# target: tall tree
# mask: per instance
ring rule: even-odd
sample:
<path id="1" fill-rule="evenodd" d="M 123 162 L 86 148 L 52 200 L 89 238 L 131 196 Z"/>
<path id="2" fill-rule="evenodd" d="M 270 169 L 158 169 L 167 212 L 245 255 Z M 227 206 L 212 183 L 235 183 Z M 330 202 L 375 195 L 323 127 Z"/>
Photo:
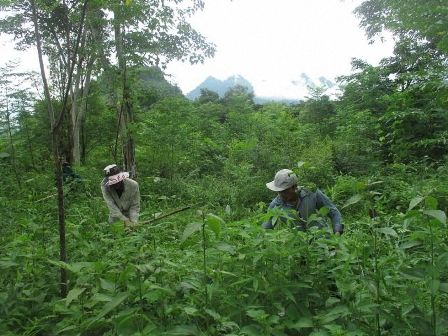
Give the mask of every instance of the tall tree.
<path id="1" fill-rule="evenodd" d="M 417 0 L 367 0 L 362 3 L 354 12 L 361 18 L 361 26 L 366 29 L 367 34 L 370 39 L 380 35 L 386 30 L 391 32 L 399 39 L 403 39 L 418 40 L 429 48 L 438 50 L 448 56 L 448 7 L 445 0 L 427 0 L 423 1 Z"/>
<path id="2" fill-rule="evenodd" d="M 132 81 L 129 69 L 145 65 L 154 65 L 163 68 L 172 60 L 188 61 L 192 63 L 204 62 L 204 58 L 214 56 L 214 46 L 195 30 L 191 26 L 186 20 L 198 10 L 202 10 L 205 3 L 201 0 L 173 0 L 165 1 L 157 0 L 145 1 L 141 0 L 131 1 L 118 0 L 111 3 L 109 8 L 113 14 L 112 22 L 115 53 L 117 59 L 120 89 L 116 97 L 119 103 L 113 104 L 118 107 L 117 113 L 118 125 L 115 155 L 116 155 L 119 134 L 121 136 L 125 168 L 135 175 L 135 147 L 131 124 L 135 121 L 135 112 L 132 94 Z"/>
<path id="3" fill-rule="evenodd" d="M 62 99 L 62 108 L 56 116 L 55 114 L 52 102 L 51 93 L 48 85 L 46 73 L 43 60 L 43 50 L 41 38 L 40 26 L 38 18 L 39 14 L 39 8 L 35 0 L 30 0 L 35 41 L 38 54 L 40 68 L 50 123 L 51 131 L 52 147 L 54 164 L 56 181 L 58 206 L 58 219 L 60 250 L 60 260 L 66 262 L 65 231 L 65 220 L 64 197 L 62 181 L 61 160 L 59 147 L 61 126 L 67 106 L 74 68 L 83 29 L 83 23 L 85 15 L 87 0 L 85 0 L 82 7 L 81 16 L 78 28 L 76 41 L 73 47 L 73 54 L 66 60 L 69 65 L 69 71 L 67 74 L 66 80 L 63 84 L 64 91 Z M 65 297 L 68 289 L 67 278 L 67 274 L 65 268 L 60 268 L 60 276 L 61 296 Z"/>

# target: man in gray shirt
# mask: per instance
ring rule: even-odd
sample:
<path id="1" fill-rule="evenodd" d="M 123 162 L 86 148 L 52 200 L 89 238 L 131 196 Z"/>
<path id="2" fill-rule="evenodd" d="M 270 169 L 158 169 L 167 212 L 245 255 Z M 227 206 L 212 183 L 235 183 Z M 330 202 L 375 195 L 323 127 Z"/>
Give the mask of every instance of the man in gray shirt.
<path id="1" fill-rule="evenodd" d="M 274 180 L 265 184 L 269 189 L 278 193 L 277 197 L 273 199 L 269 206 L 269 209 L 280 208 L 289 212 L 288 217 L 280 217 L 275 220 L 271 218 L 261 226 L 267 229 L 272 229 L 277 225 L 279 221 L 291 221 L 294 226 L 301 230 L 305 230 L 309 227 L 314 226 L 321 228 L 325 226 L 325 221 L 317 219 L 308 223 L 309 217 L 325 206 L 328 210 L 327 216 L 331 219 L 334 234 L 343 234 L 344 227 L 341 221 L 341 215 L 338 209 L 324 193 L 318 189 L 314 193 L 303 188 L 298 188 L 298 180 L 296 174 L 292 171 L 288 169 L 282 169 L 276 173 Z"/>

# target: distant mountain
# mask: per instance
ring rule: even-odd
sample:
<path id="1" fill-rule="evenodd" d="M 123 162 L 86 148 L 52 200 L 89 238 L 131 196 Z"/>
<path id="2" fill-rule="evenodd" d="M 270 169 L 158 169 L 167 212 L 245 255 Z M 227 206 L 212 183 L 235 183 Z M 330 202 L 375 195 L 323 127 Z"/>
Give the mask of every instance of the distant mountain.
<path id="1" fill-rule="evenodd" d="M 312 78 L 305 73 L 301 73 L 297 78 L 292 80 L 288 83 L 281 83 L 281 86 L 284 90 L 281 95 L 255 95 L 254 100 L 256 103 L 261 104 L 274 101 L 288 103 L 296 103 L 303 99 L 309 95 L 309 88 L 325 87 L 327 91 L 326 93 L 331 96 L 336 88 L 336 84 L 330 80 L 323 76 L 316 78 Z M 234 75 L 224 80 L 220 80 L 211 76 L 208 77 L 193 90 L 186 95 L 189 99 L 193 100 L 200 96 L 201 89 L 207 89 L 217 93 L 222 98 L 229 89 L 236 85 L 241 85 L 247 88 L 249 92 L 254 92 L 254 87 L 250 82 L 240 75 Z"/>
<path id="2" fill-rule="evenodd" d="M 250 93 L 254 91 L 252 84 L 246 79 L 239 75 L 234 75 L 224 80 L 220 80 L 214 77 L 210 76 L 208 77 L 193 90 L 187 94 L 187 98 L 193 100 L 200 96 L 201 89 L 207 89 L 212 91 L 218 93 L 220 97 L 224 97 L 225 94 L 228 90 L 236 85 L 240 85 L 246 87 Z"/>
<path id="3" fill-rule="evenodd" d="M 327 87 L 325 88 L 329 89 L 335 86 L 335 83 L 323 76 L 321 76 L 315 80 L 311 78 L 305 73 L 301 73 L 298 80 L 292 80 L 291 82 L 294 86 L 305 87 L 305 88 L 309 87 L 314 88 L 320 86 Z M 316 81 L 318 82 L 316 85 Z"/>

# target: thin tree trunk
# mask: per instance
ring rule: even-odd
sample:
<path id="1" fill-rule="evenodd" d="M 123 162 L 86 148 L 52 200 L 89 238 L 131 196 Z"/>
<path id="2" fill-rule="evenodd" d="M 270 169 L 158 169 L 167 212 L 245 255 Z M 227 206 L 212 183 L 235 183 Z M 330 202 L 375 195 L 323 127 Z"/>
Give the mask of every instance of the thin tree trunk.
<path id="1" fill-rule="evenodd" d="M 82 96 L 80 100 L 78 98 L 78 94 L 76 94 L 76 100 L 72 104 L 78 106 L 78 102 L 80 107 L 75 109 L 76 114 L 73 116 L 72 114 L 72 128 L 73 146 L 72 151 L 73 159 L 73 163 L 78 166 L 81 162 L 81 140 L 80 136 L 81 128 L 84 117 L 86 110 L 86 103 L 90 88 L 91 75 L 94 61 L 93 57 L 87 64 L 87 71 L 82 90 Z M 74 89 L 78 92 L 78 87 Z"/>
<path id="2" fill-rule="evenodd" d="M 64 197 L 63 188 L 61 163 L 59 150 L 60 132 L 62 121 L 67 108 L 67 103 L 72 80 L 73 73 L 83 28 L 86 9 L 88 0 L 84 1 L 79 28 L 77 35 L 73 53 L 73 59 L 67 56 L 67 62 L 71 61 L 64 95 L 62 108 L 56 121 L 55 117 L 48 85 L 43 61 L 41 40 L 38 22 L 37 8 L 34 0 L 30 0 L 31 5 L 35 36 L 41 74 L 44 87 L 44 91 L 47 102 L 47 106 L 51 128 L 51 135 L 56 184 L 57 189 L 59 238 L 60 248 L 60 261 L 66 262 L 65 220 Z M 67 273 L 65 269 L 60 267 L 60 292 L 62 297 L 66 297 L 68 289 L 67 278 Z"/>
<path id="3" fill-rule="evenodd" d="M 52 132 L 52 144 L 54 165 L 57 191 L 59 233 L 60 239 L 60 261 L 66 262 L 65 230 L 65 223 L 64 200 L 62 181 L 62 176 L 61 165 L 59 157 L 59 135 L 58 128 L 54 129 L 55 122 L 54 111 L 52 105 L 51 97 L 47 81 L 43 60 L 39 26 L 38 27 L 37 9 L 34 0 L 30 0 L 32 8 L 35 34 L 38 55 L 42 80 L 44 85 L 44 91 L 47 102 L 47 106 Z M 66 297 L 67 293 L 67 273 L 65 269 L 61 267 L 60 270 L 60 293 L 62 297 Z"/>
<path id="4" fill-rule="evenodd" d="M 6 111 L 7 125 L 11 150 L 11 156 L 12 164 L 14 171 L 17 183 L 20 189 L 21 187 L 21 183 L 20 178 L 18 172 L 15 154 L 15 149 L 13 140 L 12 135 L 11 124 L 9 106 L 8 98 L 8 94 L 6 94 Z"/>
<path id="5" fill-rule="evenodd" d="M 114 26 L 116 51 L 122 84 L 122 98 L 118 126 L 122 136 L 123 150 L 123 155 L 125 170 L 129 171 L 131 177 L 134 177 L 136 173 L 135 156 L 135 149 L 134 140 L 128 126 L 134 122 L 134 118 L 129 85 L 128 78 L 126 60 L 124 50 L 124 37 L 125 33 L 124 31 L 121 12 L 123 9 L 123 2 L 121 2 L 119 7 L 115 8 L 114 15 L 115 15 Z"/>
<path id="6" fill-rule="evenodd" d="M 36 165 L 34 156 L 34 152 L 30 136 L 26 119 L 24 121 L 24 130 L 26 135 L 27 141 L 27 145 L 31 159 L 32 168 L 35 169 L 36 169 Z"/>

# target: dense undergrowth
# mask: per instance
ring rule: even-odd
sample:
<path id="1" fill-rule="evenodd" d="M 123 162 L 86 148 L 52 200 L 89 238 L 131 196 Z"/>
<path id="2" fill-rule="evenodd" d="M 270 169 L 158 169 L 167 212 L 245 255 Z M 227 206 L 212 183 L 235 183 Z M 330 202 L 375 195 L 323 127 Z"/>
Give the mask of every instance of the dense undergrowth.
<path id="1" fill-rule="evenodd" d="M 258 202 L 241 208 L 222 192 L 198 193 L 182 186 L 182 182 L 142 179 L 142 220 L 149 219 L 155 214 L 181 205 L 201 203 L 194 208 L 143 226 L 126 233 L 120 225 L 105 224 L 106 210 L 100 195 L 97 174 L 83 170 L 84 181 L 67 188 L 66 202 L 67 220 L 67 263 L 58 262 L 58 240 L 55 200 L 51 196 L 51 176 L 34 173 L 30 179 L 23 178 L 21 189 L 12 185 L 2 188 L 2 210 L 0 275 L 0 334 L 5 335 L 386 335 L 443 335 L 448 327 L 448 253 L 446 219 L 448 180 L 445 167 L 429 168 L 395 165 L 368 178 L 336 176 L 336 183 L 326 190 L 342 210 L 347 232 L 340 238 L 325 231 L 298 232 L 287 227 L 266 232 L 259 226 L 266 216 L 266 195 L 259 196 Z M 58 267 L 66 268 L 69 273 L 69 295 L 65 298 L 59 298 Z M 188 180 L 184 184 L 200 186 L 200 181 Z M 163 183 L 163 190 L 157 193 L 157 183 Z M 225 182 L 215 177 L 215 187 Z M 238 187 L 232 196 L 237 198 Z"/>

